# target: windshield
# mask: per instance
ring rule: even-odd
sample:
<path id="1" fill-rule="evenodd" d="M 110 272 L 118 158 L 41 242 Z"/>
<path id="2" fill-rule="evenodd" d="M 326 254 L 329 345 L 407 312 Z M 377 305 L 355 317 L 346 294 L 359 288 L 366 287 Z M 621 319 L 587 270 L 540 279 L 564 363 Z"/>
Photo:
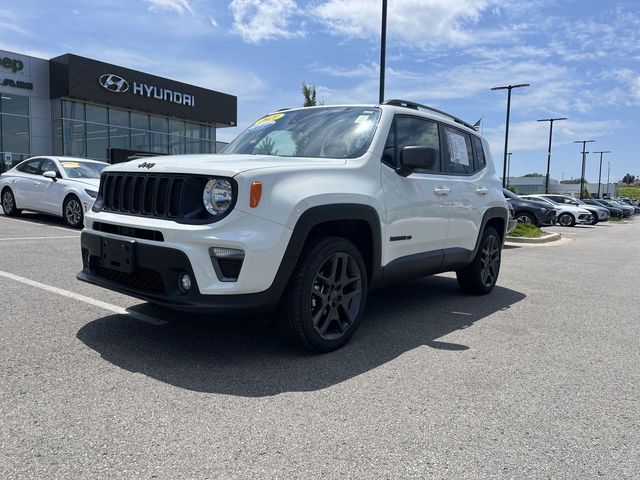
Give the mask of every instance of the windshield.
<path id="1" fill-rule="evenodd" d="M 91 179 L 99 179 L 102 171 L 109 164 L 103 163 L 86 162 L 76 161 L 62 161 L 61 164 L 68 178 Z"/>
<path id="2" fill-rule="evenodd" d="M 317 158 L 354 158 L 363 155 L 372 140 L 380 115 L 380 109 L 359 107 L 324 107 L 280 112 L 261 118 L 242 133 L 223 150 L 223 154 L 243 154 L 308 157 Z"/>
<path id="3" fill-rule="evenodd" d="M 531 197 L 527 196 L 525 197 L 521 197 L 529 200 L 537 201 L 553 206 L 554 204 L 554 203 L 547 199 L 542 197 Z"/>
<path id="4" fill-rule="evenodd" d="M 518 199 L 521 197 L 519 197 L 515 194 L 509 190 L 505 189 L 503 189 L 503 194 L 507 197 L 511 199 Z"/>

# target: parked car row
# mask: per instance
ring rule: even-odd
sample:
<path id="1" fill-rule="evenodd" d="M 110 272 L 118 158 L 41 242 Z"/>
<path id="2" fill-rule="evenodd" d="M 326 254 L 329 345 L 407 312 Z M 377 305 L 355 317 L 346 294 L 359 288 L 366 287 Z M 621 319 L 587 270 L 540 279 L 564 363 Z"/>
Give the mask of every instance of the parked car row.
<path id="1" fill-rule="evenodd" d="M 558 224 L 562 226 L 571 227 L 577 224 L 585 224 L 594 225 L 599 222 L 608 221 L 611 217 L 624 218 L 640 213 L 640 207 L 636 205 L 629 199 L 589 199 L 581 200 L 566 195 L 554 194 L 517 195 L 504 188 L 503 193 L 514 209 L 514 218 L 520 222 L 533 224 L 539 227 L 549 225 Z"/>
<path id="2" fill-rule="evenodd" d="M 75 228 L 83 228 L 84 214 L 93 204 L 98 192 L 101 171 L 110 164 L 81 158 L 45 156 L 27 159 L 0 176 L 0 202 L 6 216 L 18 216 L 23 209 L 62 217 L 69 226 Z"/>

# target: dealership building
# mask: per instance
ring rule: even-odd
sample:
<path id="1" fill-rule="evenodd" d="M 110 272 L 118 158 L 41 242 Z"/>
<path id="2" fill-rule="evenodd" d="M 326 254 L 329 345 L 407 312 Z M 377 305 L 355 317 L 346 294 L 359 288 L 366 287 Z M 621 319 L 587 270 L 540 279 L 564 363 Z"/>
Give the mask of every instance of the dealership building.
<path id="1" fill-rule="evenodd" d="M 5 171 L 27 157 L 38 155 L 67 155 L 114 162 L 121 161 L 134 154 L 164 154 L 215 153 L 222 145 L 216 141 L 216 129 L 237 126 L 237 97 L 68 53 L 49 60 L 0 50 L 0 149 L 1 155 L 0 172 Z"/>

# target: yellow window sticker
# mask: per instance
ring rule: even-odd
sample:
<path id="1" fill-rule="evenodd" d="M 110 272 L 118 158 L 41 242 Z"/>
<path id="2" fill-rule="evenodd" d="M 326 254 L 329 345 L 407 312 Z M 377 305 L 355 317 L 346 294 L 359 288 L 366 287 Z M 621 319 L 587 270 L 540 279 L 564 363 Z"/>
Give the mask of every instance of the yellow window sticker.
<path id="1" fill-rule="evenodd" d="M 281 113 L 276 113 L 278 114 L 274 114 L 266 116 L 260 119 L 255 122 L 254 126 L 260 125 L 268 122 L 272 122 L 272 123 L 281 118 L 285 116 L 285 114 Z"/>
<path id="2" fill-rule="evenodd" d="M 81 165 L 77 162 L 61 162 L 61 165 L 65 168 L 79 168 L 80 166 Z"/>

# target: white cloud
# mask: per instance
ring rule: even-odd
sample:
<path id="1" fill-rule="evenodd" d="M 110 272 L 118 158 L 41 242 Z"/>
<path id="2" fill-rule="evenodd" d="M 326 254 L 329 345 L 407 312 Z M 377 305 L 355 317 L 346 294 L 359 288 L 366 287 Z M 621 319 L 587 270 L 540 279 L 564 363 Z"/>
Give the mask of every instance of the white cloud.
<path id="1" fill-rule="evenodd" d="M 481 14 L 493 6 L 503 3 L 496 0 L 395 0 L 388 9 L 388 21 L 387 26 L 390 37 L 404 42 L 423 47 L 445 44 L 461 45 L 474 40 L 465 27 L 475 24 L 479 21 Z M 350 38 L 375 39 L 380 36 L 381 3 L 369 0 L 327 0 L 313 7 L 313 12 L 331 34 Z"/>
<path id="2" fill-rule="evenodd" d="M 218 23 L 212 15 L 208 15 L 209 19 L 213 27 L 217 28 L 219 25 Z"/>
<path id="3" fill-rule="evenodd" d="M 234 19 L 232 31 L 240 35 L 245 42 L 249 43 L 258 44 L 265 40 L 270 40 L 280 38 L 288 38 L 305 35 L 301 29 L 290 30 L 290 21 L 298 12 L 298 8 L 294 0 L 232 0 L 229 7 Z"/>
<path id="4" fill-rule="evenodd" d="M 146 0 L 146 2 L 150 11 L 172 11 L 182 15 L 182 14 L 187 13 L 193 13 L 192 9 L 188 1 L 189 0 Z"/>

